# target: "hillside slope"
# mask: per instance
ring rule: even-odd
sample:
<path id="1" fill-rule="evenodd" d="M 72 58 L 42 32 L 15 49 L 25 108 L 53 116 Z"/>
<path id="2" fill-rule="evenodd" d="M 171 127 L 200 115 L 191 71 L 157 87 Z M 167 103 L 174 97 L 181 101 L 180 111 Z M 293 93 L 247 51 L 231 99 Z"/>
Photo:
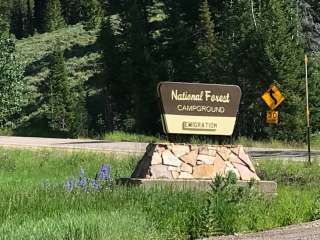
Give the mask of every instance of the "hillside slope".
<path id="1" fill-rule="evenodd" d="M 68 73 L 68 76 L 72 86 L 79 86 L 93 77 L 101 71 L 101 55 L 96 44 L 98 32 L 96 31 L 88 31 L 84 30 L 82 24 L 77 24 L 79 25 L 70 26 L 50 33 L 38 34 L 28 38 L 17 40 L 16 46 L 18 54 L 20 55 L 26 66 L 25 76 L 24 78 L 27 83 L 28 89 L 26 89 L 28 98 L 23 113 L 22 122 L 18 125 L 28 128 L 21 133 L 18 134 L 27 135 L 34 135 L 29 127 L 35 123 L 31 124 L 31 122 L 35 119 L 41 118 L 41 107 L 39 87 L 41 82 L 48 76 L 51 56 L 55 48 L 58 46 L 64 51 L 64 56 Z"/>
<path id="2" fill-rule="evenodd" d="M 28 81 L 35 82 L 43 80 L 47 76 L 50 56 L 56 46 L 60 46 L 65 53 L 64 54 L 70 78 L 76 81 L 85 81 L 91 76 L 99 70 L 98 64 L 100 57 L 100 55 L 96 47 L 97 32 L 84 30 L 82 25 L 70 26 L 50 33 L 38 34 L 34 36 L 17 41 L 17 50 L 24 60 L 26 64 L 26 80 Z"/>

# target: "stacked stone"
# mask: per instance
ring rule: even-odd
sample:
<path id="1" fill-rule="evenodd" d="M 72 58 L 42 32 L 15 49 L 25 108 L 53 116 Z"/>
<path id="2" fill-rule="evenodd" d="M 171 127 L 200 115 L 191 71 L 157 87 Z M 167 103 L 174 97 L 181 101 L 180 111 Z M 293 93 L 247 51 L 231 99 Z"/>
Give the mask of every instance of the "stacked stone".
<path id="1" fill-rule="evenodd" d="M 147 152 L 144 157 L 139 163 L 136 170 L 132 176 L 134 178 L 145 178 L 158 179 L 162 178 L 171 179 L 211 179 L 218 175 L 226 176 L 229 172 L 233 172 L 239 180 L 252 180 L 250 179 L 260 180 L 256 173 L 255 169 L 250 158 L 241 145 L 233 146 L 209 145 L 157 144 L 153 144 L 147 148 Z"/>

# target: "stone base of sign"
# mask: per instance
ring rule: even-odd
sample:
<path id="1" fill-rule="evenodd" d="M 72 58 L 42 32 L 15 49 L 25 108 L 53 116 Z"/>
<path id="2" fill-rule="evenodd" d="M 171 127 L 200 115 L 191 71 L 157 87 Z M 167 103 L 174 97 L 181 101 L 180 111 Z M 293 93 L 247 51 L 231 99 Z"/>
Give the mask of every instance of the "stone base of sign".
<path id="1" fill-rule="evenodd" d="M 247 181 L 253 179 L 257 181 L 260 180 L 256 173 L 254 166 L 249 156 L 241 145 L 203 145 L 181 144 L 149 144 L 145 154 L 138 164 L 131 178 L 144 179 L 169 179 L 173 180 L 182 179 L 205 179 L 212 180 L 216 175 L 226 176 L 228 172 L 232 172 L 236 175 L 238 180 Z"/>
<path id="2" fill-rule="evenodd" d="M 204 179 L 149 179 L 127 178 L 122 178 L 118 180 L 121 185 L 136 186 L 140 186 L 146 189 L 157 187 L 166 187 L 173 188 L 179 190 L 198 190 L 209 191 L 212 180 Z M 272 181 L 257 181 L 255 187 L 261 192 L 268 196 L 277 196 L 277 183 Z M 236 183 L 241 186 L 245 186 L 249 182 L 240 180 Z"/>

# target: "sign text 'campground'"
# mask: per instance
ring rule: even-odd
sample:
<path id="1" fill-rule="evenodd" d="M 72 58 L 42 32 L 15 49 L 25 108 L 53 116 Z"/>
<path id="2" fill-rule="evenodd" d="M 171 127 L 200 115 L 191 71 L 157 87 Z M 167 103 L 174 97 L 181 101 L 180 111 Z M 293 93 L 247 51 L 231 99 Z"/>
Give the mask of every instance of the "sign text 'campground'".
<path id="1" fill-rule="evenodd" d="M 161 100 L 162 115 L 162 119 L 165 132 L 171 134 L 191 134 L 214 135 L 232 135 L 235 124 L 241 96 L 241 91 L 238 86 L 228 85 L 183 83 L 167 82 L 161 82 L 158 86 L 158 94 Z"/>

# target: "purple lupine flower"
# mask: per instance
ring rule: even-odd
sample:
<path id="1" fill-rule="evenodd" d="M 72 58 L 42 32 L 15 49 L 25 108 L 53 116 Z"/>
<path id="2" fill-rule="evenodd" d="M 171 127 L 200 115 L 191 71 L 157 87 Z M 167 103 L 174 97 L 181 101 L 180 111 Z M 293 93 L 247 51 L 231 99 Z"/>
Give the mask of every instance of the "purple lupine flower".
<path id="1" fill-rule="evenodd" d="M 80 172 L 79 177 L 78 186 L 84 188 L 87 186 L 87 178 L 85 176 L 85 171 L 83 167 L 80 167 Z"/>
<path id="2" fill-rule="evenodd" d="M 85 177 L 80 177 L 79 179 L 78 186 L 83 188 L 87 186 L 87 178 Z"/>
<path id="3" fill-rule="evenodd" d="M 72 178 L 68 178 L 68 179 L 65 184 L 65 187 L 66 191 L 71 192 L 73 190 L 74 186 L 74 182 Z"/>
<path id="4" fill-rule="evenodd" d="M 104 163 L 101 167 L 98 175 L 99 179 L 104 180 L 109 180 L 110 178 L 110 166 L 105 164 Z"/>
<path id="5" fill-rule="evenodd" d="M 96 179 L 92 179 L 92 185 L 93 189 L 98 190 L 100 189 L 100 185 Z"/>

